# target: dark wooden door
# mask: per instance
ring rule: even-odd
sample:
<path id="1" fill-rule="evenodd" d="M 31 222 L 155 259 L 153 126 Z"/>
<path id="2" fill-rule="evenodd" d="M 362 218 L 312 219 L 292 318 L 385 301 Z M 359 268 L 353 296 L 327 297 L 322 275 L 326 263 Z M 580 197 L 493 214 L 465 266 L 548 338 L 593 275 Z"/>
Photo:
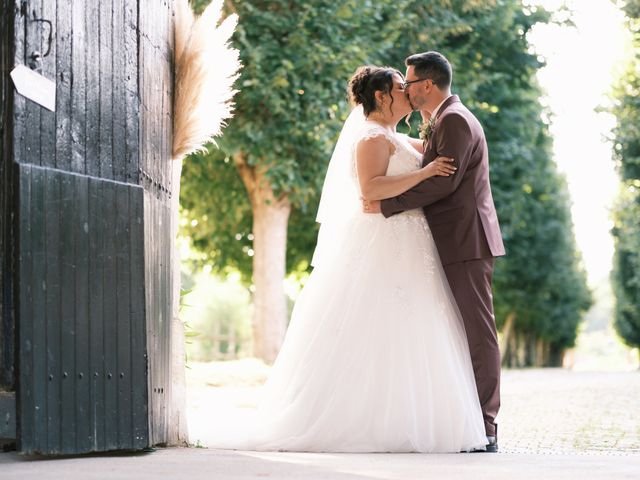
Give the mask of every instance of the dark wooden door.
<path id="1" fill-rule="evenodd" d="M 135 450 L 167 442 L 167 404 L 169 400 L 171 288 L 170 187 L 172 2 L 127 0 L 75 1 L 63 0 L 0 0 L 4 7 L 2 52 L 3 154 L 1 159 L 3 287 L 0 388 L 15 393 L 16 436 L 19 450 L 25 453 L 66 454 L 114 450 Z M 7 79 L 9 69 L 21 63 L 35 70 L 56 83 L 56 110 L 50 111 L 16 93 Z"/>

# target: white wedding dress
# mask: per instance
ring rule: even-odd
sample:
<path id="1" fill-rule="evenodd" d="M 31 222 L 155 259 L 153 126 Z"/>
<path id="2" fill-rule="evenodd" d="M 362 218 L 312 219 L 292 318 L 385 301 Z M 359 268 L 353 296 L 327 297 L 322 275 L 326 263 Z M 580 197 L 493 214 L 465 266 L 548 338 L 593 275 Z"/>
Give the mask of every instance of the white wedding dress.
<path id="1" fill-rule="evenodd" d="M 361 213 L 359 203 L 350 212 L 337 241 L 342 247 L 323 254 L 323 260 L 312 272 L 295 305 L 284 343 L 264 388 L 262 401 L 256 415 L 247 420 L 249 425 L 225 432 L 207 443 L 210 447 L 252 450 L 273 450 L 319 452 L 455 452 L 485 447 L 486 437 L 465 332 L 451 293 L 427 222 L 421 210 L 412 210 L 386 219 L 382 215 Z M 394 175 L 420 168 L 421 157 L 402 135 L 392 135 L 374 123 L 366 121 L 358 139 L 384 134 L 395 147 L 386 174 Z M 351 172 L 352 187 L 358 192 L 355 165 L 352 159 Z"/>

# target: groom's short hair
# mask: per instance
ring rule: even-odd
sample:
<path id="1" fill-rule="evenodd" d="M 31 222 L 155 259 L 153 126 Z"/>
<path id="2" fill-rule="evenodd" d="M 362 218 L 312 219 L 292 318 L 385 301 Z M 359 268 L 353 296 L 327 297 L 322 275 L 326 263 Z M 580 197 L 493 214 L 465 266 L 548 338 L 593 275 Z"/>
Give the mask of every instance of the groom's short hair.
<path id="1" fill-rule="evenodd" d="M 450 87 L 452 80 L 452 68 L 445 56 L 435 51 L 430 51 L 422 53 L 415 54 L 408 57 L 405 61 L 406 67 L 413 66 L 415 73 L 418 77 L 431 79 L 436 86 L 442 90 Z"/>

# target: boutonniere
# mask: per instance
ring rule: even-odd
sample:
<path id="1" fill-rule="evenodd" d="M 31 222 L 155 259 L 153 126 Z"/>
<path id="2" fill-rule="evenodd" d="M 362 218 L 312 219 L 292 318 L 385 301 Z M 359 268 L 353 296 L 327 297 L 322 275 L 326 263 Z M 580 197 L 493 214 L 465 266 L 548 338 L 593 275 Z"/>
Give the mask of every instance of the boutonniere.
<path id="1" fill-rule="evenodd" d="M 436 121 L 434 117 L 431 117 L 428 122 L 420 126 L 419 136 L 424 142 L 428 142 L 430 138 L 433 133 Z"/>

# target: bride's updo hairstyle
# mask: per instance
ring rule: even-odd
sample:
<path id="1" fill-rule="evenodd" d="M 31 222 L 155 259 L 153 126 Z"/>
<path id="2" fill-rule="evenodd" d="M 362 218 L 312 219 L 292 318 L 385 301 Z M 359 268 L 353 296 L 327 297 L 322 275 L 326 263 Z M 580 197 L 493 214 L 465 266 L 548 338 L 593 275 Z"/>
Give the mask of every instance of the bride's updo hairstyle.
<path id="1" fill-rule="evenodd" d="M 380 91 L 389 94 L 393 87 L 393 75 L 398 74 L 402 75 L 398 70 L 388 67 L 364 66 L 358 68 L 350 80 L 348 86 L 349 98 L 357 105 L 362 105 L 365 117 L 374 111 L 378 110 L 379 106 L 376 101 L 375 92 Z M 393 104 L 393 97 L 392 99 L 391 108 Z"/>

